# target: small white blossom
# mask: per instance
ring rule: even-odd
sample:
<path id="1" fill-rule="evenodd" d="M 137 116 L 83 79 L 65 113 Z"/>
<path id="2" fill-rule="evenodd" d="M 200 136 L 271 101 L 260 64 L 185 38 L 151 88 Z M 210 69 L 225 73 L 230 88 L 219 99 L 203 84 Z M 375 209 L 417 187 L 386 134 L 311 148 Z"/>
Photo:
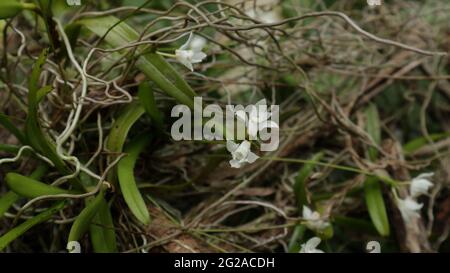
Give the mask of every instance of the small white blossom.
<path id="1" fill-rule="evenodd" d="M 301 249 L 299 253 L 323 253 L 325 252 L 317 248 L 317 246 L 320 244 L 321 240 L 321 239 L 317 237 L 312 237 L 314 238 L 309 239 L 306 243 L 301 245 Z"/>
<path id="2" fill-rule="evenodd" d="M 409 223 L 413 220 L 421 217 L 420 212 L 424 204 L 416 202 L 416 199 L 421 195 L 428 194 L 429 189 L 434 185 L 428 178 L 433 176 L 433 173 L 424 173 L 411 180 L 410 189 L 410 195 L 403 199 L 397 199 L 397 205 L 401 213 L 403 219 L 405 223 Z"/>
<path id="3" fill-rule="evenodd" d="M 206 40 L 202 37 L 196 36 L 191 33 L 187 42 L 178 49 L 175 52 L 176 59 L 182 64 L 192 71 L 194 70 L 192 64 L 199 63 L 207 56 L 202 50 L 206 43 Z"/>
<path id="4" fill-rule="evenodd" d="M 198 52 L 202 51 L 205 46 L 207 42 L 205 38 L 202 37 L 197 35 L 192 35 L 191 33 L 192 36 L 190 44 L 190 49 L 192 49 L 194 51 Z M 205 55 L 206 57 L 206 54 Z"/>
<path id="5" fill-rule="evenodd" d="M 306 221 L 305 226 L 312 230 L 317 231 L 321 231 L 325 229 L 329 226 L 329 223 L 322 219 L 321 218 L 320 214 L 316 211 L 312 211 L 309 207 L 305 206 L 303 206 L 303 219 Z"/>
<path id="6" fill-rule="evenodd" d="M 227 141 L 227 146 L 226 144 L 227 149 L 232 155 L 232 160 L 229 161 L 231 167 L 236 168 L 240 168 L 243 164 L 248 163 L 252 163 L 256 161 L 259 157 L 250 150 L 251 146 L 250 142 L 246 140 L 245 139 L 242 143 L 238 144 L 232 141 Z"/>
<path id="7" fill-rule="evenodd" d="M 413 179 L 412 179 L 410 187 L 410 194 L 412 198 L 416 198 L 420 196 L 420 195 L 424 195 L 428 194 L 429 188 L 433 186 L 433 183 L 428 179 L 427 178 L 431 177 L 435 174 L 433 173 L 423 173 L 417 177 Z"/>
<path id="8" fill-rule="evenodd" d="M 397 205 L 401 213 L 402 217 L 406 223 L 410 223 L 411 221 L 415 219 L 420 218 L 420 211 L 423 206 L 423 204 L 417 202 L 412 198 L 408 196 L 404 199 L 397 199 Z"/>
<path id="9" fill-rule="evenodd" d="M 272 113 L 268 111 L 268 107 L 265 99 L 262 99 L 253 106 L 252 107 L 247 120 L 247 116 L 245 111 L 240 110 L 235 113 L 241 120 L 246 121 L 249 136 L 253 139 L 255 139 L 259 131 L 263 130 L 267 128 L 279 128 L 278 124 L 271 120 L 267 120 L 271 117 Z"/>

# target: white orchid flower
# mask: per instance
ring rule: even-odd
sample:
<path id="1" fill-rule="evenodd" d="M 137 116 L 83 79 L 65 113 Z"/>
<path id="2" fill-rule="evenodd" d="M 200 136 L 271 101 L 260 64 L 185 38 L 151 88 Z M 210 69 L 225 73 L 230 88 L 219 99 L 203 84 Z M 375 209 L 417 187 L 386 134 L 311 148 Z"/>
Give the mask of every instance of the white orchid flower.
<path id="1" fill-rule="evenodd" d="M 305 226 L 312 230 L 317 231 L 322 231 L 328 227 L 329 223 L 321 218 L 321 215 L 316 211 L 312 211 L 309 207 L 305 206 L 303 206 L 303 210 L 302 214 L 303 218 L 306 222 L 305 221 Z"/>
<path id="2" fill-rule="evenodd" d="M 251 144 L 249 141 L 245 140 L 242 143 L 238 144 L 232 141 L 227 141 L 227 142 L 226 146 L 228 151 L 232 154 L 232 160 L 229 161 L 231 167 L 235 168 L 239 168 L 246 163 L 252 163 L 256 161 L 259 157 L 250 150 Z"/>
<path id="3" fill-rule="evenodd" d="M 415 219 L 420 218 L 420 211 L 424 204 L 416 202 L 413 198 L 412 198 L 408 196 L 407 198 L 403 199 L 397 199 L 397 205 L 401 213 L 402 217 L 406 223 L 410 223 L 411 221 Z"/>
<path id="4" fill-rule="evenodd" d="M 416 198 L 420 196 L 420 195 L 424 195 L 428 194 L 429 188 L 433 186 L 433 183 L 428 179 L 427 178 L 431 177 L 435 174 L 433 173 L 423 173 L 416 177 L 416 178 L 412 179 L 410 187 L 410 194 L 412 198 Z"/>
<path id="5" fill-rule="evenodd" d="M 191 33 L 187 42 L 180 47 L 180 48 L 175 51 L 175 58 L 182 64 L 192 71 L 194 70 L 192 64 L 199 63 L 207 56 L 202 50 L 206 43 L 206 41 L 203 37 L 197 36 Z"/>
<path id="6" fill-rule="evenodd" d="M 252 107 L 247 119 L 247 114 L 243 110 L 236 111 L 236 115 L 237 115 L 239 119 L 246 122 L 248 133 L 251 139 L 256 139 L 258 132 L 264 129 L 269 128 L 279 128 L 278 124 L 271 120 L 267 120 L 271 117 L 272 113 L 268 111 L 268 107 L 265 99 L 262 99 L 253 106 Z"/>
<path id="7" fill-rule="evenodd" d="M 312 237 L 314 238 L 309 239 L 306 243 L 301 245 L 301 249 L 299 253 L 323 253 L 325 252 L 317 248 L 317 246 L 320 244 L 321 240 L 321 239 L 317 237 Z"/>

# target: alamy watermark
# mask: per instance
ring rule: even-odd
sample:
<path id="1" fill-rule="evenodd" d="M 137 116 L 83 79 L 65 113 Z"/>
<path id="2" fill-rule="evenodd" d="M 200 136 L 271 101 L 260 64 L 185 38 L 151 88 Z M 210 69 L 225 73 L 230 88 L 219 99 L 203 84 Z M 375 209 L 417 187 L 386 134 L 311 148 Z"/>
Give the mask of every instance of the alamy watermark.
<path id="1" fill-rule="evenodd" d="M 367 4 L 372 7 L 375 6 L 380 6 L 382 4 L 382 0 L 367 0 Z"/>
<path id="2" fill-rule="evenodd" d="M 66 0 L 66 3 L 70 6 L 80 6 L 81 4 L 81 0 Z"/>

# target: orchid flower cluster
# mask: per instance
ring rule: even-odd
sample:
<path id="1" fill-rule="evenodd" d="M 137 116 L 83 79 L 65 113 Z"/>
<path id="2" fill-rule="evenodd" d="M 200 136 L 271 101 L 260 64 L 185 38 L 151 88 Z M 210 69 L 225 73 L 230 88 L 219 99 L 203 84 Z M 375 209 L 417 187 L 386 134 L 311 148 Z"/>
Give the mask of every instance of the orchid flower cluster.
<path id="1" fill-rule="evenodd" d="M 411 180 L 409 191 L 409 195 L 404 199 L 397 198 L 397 205 L 405 222 L 405 223 L 409 223 L 415 219 L 420 218 L 420 213 L 419 213 L 423 206 L 423 204 L 418 202 L 417 198 L 422 195 L 427 195 L 429 190 L 434 184 L 428 179 L 434 175 L 434 173 L 424 173 Z"/>
<path id="2" fill-rule="evenodd" d="M 269 119 L 273 113 L 268 111 L 266 100 L 262 98 L 256 105 L 252 105 L 248 115 L 246 111 L 242 110 L 235 111 L 235 115 L 237 116 L 238 122 L 244 123 L 249 140 L 245 139 L 241 142 L 237 143 L 232 140 L 227 140 L 226 147 L 233 157 L 229 162 L 232 168 L 240 168 L 245 164 L 254 162 L 260 157 L 251 151 L 251 140 L 257 139 L 258 133 L 262 130 L 269 128 L 278 128 L 278 124 L 275 122 Z M 202 50 L 206 44 L 206 40 L 202 37 L 195 35 L 191 33 L 187 41 L 179 49 L 175 50 L 175 55 L 168 54 L 159 52 L 161 55 L 175 58 L 179 62 L 190 70 L 194 72 L 193 64 L 202 62 L 207 56 Z"/>
<path id="3" fill-rule="evenodd" d="M 238 117 L 238 121 L 245 123 L 246 128 L 249 139 L 253 140 L 257 139 L 258 133 L 260 131 L 269 128 L 279 128 L 277 123 L 269 119 L 273 113 L 268 111 L 266 100 L 262 99 L 254 105 L 252 106 L 250 111 L 247 117 L 246 111 L 240 110 L 236 111 L 236 116 Z M 232 158 L 229 162 L 232 168 L 238 168 L 242 167 L 245 163 L 253 163 L 260 157 L 251 151 L 251 142 L 247 140 L 244 140 L 239 144 L 231 140 L 228 140 L 226 145 L 227 149 L 231 154 Z"/>

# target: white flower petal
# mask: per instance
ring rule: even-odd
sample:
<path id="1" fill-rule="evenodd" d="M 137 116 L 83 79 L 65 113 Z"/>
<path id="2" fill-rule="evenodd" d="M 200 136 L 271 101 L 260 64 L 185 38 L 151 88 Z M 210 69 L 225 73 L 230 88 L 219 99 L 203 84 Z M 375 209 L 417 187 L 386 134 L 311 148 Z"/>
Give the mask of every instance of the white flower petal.
<path id="1" fill-rule="evenodd" d="M 232 153 L 239 147 L 239 144 L 236 143 L 230 140 L 228 140 L 226 144 L 226 147 L 229 152 Z"/>
<path id="2" fill-rule="evenodd" d="M 251 144 L 249 141 L 245 140 L 239 145 L 239 148 L 235 151 L 238 151 L 246 155 L 249 152 Z"/>
<path id="3" fill-rule="evenodd" d="M 202 50 L 206 44 L 206 39 L 200 36 L 195 35 L 192 40 L 190 44 L 190 48 L 193 50 L 197 52 L 202 51 Z"/>
<path id="4" fill-rule="evenodd" d="M 192 32 L 191 32 L 187 41 L 178 49 L 183 50 L 184 50 L 188 49 L 194 36 Z"/>
<path id="5" fill-rule="evenodd" d="M 232 160 L 229 161 L 231 166 L 234 168 L 239 168 L 245 163 L 252 163 L 256 161 L 259 157 L 250 150 L 251 146 L 250 142 L 246 140 L 245 140 L 239 144 L 237 144 L 232 141 L 227 141 L 227 149 L 232 155 Z"/>
<path id="6" fill-rule="evenodd" d="M 410 195 L 414 198 L 416 198 L 420 196 L 420 195 L 424 195 L 428 194 L 429 188 L 433 186 L 433 183 L 426 178 L 433 176 L 433 173 L 424 173 L 413 179 L 412 179 L 410 187 Z"/>
<path id="7" fill-rule="evenodd" d="M 199 63 L 203 61 L 203 59 L 207 57 L 207 55 L 205 53 L 201 52 L 195 52 L 194 50 L 194 54 L 192 58 L 192 63 Z"/>
<path id="8" fill-rule="evenodd" d="M 189 37 L 185 44 L 182 45 L 179 49 L 175 51 L 176 59 L 182 64 L 192 71 L 194 70 L 192 64 L 199 63 L 204 59 L 207 55 L 201 51 L 204 45 L 204 41 L 198 37 L 193 35 L 192 31 Z"/>
<path id="9" fill-rule="evenodd" d="M 322 219 L 319 213 L 315 211 L 312 211 L 309 207 L 305 206 L 303 206 L 303 210 L 302 214 L 303 218 L 305 221 L 305 226 L 314 231 L 321 231 L 325 229 L 329 226 L 328 222 Z"/>
<path id="10" fill-rule="evenodd" d="M 416 179 L 411 182 L 410 191 L 411 196 L 414 198 L 421 196 L 419 195 L 424 195 L 428 194 L 429 188 L 433 186 L 433 183 L 425 179 Z"/>
<path id="11" fill-rule="evenodd" d="M 233 159 L 229 161 L 230 164 L 232 168 L 240 168 L 242 165 L 243 164 L 239 161 Z"/>
<path id="12" fill-rule="evenodd" d="M 302 215 L 304 219 L 309 220 L 311 219 L 312 215 L 312 211 L 309 207 L 304 205 L 303 208 Z"/>
<path id="13" fill-rule="evenodd" d="M 402 217 L 406 223 L 410 223 L 411 221 L 415 219 L 420 218 L 420 211 L 424 204 L 418 203 L 413 199 L 410 197 L 408 197 L 404 199 L 398 199 L 397 201 L 397 205 L 401 213 Z"/>
<path id="14" fill-rule="evenodd" d="M 314 249 L 321 243 L 321 239 L 318 237 L 314 237 L 309 240 L 308 241 L 306 244 L 309 249 Z"/>
<path id="15" fill-rule="evenodd" d="M 267 106 L 263 107 L 262 105 L 259 110 L 258 117 L 258 122 L 263 123 L 261 122 L 266 122 L 269 118 L 271 114 L 272 113 L 267 112 Z"/>
<path id="16" fill-rule="evenodd" d="M 247 161 L 248 163 L 252 163 L 256 161 L 259 157 L 260 156 L 258 156 L 254 153 L 250 151 L 247 156 Z"/>
<path id="17" fill-rule="evenodd" d="M 181 63 L 189 69 L 189 70 L 193 72 L 194 70 L 192 65 L 193 64 L 185 60 L 180 60 Z"/>
<path id="18" fill-rule="evenodd" d="M 299 253 L 323 253 L 325 252 L 321 250 L 316 248 L 320 243 L 321 242 L 320 238 L 316 237 L 312 237 L 314 238 L 309 239 L 306 243 L 301 245 L 301 249 Z"/>
<path id="19" fill-rule="evenodd" d="M 434 176 L 434 172 L 431 172 L 427 173 L 423 173 L 416 177 L 416 178 L 420 179 L 421 178 L 427 178 L 432 177 Z"/>
<path id="20" fill-rule="evenodd" d="M 193 71 L 193 68 L 190 59 L 192 58 L 193 52 L 188 50 L 176 50 L 175 52 L 176 58 L 178 61 L 192 71 Z"/>

